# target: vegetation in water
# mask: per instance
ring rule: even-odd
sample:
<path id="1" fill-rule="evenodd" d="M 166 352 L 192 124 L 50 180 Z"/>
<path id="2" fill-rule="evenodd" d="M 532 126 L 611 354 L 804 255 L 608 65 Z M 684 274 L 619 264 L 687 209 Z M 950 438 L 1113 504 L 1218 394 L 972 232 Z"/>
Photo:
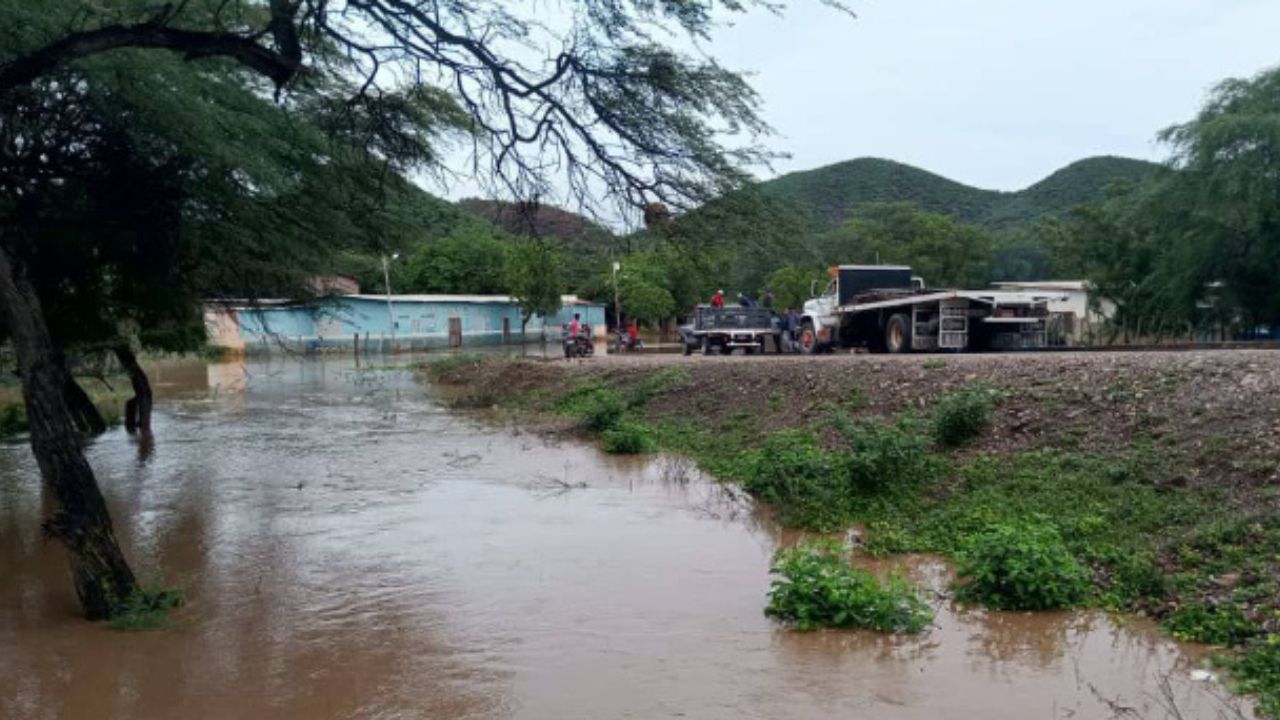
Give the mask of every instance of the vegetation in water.
<path id="1" fill-rule="evenodd" d="M 1031 521 L 995 524 L 967 538 L 962 542 L 958 556 L 958 598 L 1003 610 L 1041 610 L 1072 607 L 1081 604 L 1090 592 L 1089 572 L 1071 554 L 1057 528 L 1042 518 Z"/>
<path id="2" fill-rule="evenodd" d="M 177 590 L 140 586 L 130 595 L 109 619 L 110 627 L 120 630 L 147 630 L 161 628 L 167 623 L 170 612 L 183 604 L 182 594 Z"/>
<path id="3" fill-rule="evenodd" d="M 657 446 L 653 431 L 645 424 L 632 420 L 623 420 L 601 433 L 602 444 L 605 451 L 612 454 L 640 454 L 653 452 Z"/>
<path id="4" fill-rule="evenodd" d="M 845 548 L 835 541 L 813 541 L 778 553 L 771 569 L 773 579 L 765 613 L 804 631 L 824 627 L 870 629 L 886 632 L 917 633 L 929 626 L 933 616 L 931 609 L 921 598 L 918 591 L 897 575 L 883 582 L 868 572 L 853 565 Z"/>

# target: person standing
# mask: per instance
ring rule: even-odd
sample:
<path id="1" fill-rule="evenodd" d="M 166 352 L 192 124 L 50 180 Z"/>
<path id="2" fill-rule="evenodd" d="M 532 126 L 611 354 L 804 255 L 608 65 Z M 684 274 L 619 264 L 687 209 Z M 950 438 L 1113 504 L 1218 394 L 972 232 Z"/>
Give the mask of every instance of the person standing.
<path id="1" fill-rule="evenodd" d="M 786 330 L 785 334 L 787 339 L 788 352 L 795 352 L 797 348 L 798 333 L 800 324 L 800 319 L 798 314 L 794 308 L 788 308 L 786 316 Z"/>
<path id="2" fill-rule="evenodd" d="M 724 292 L 722 289 L 716 291 L 716 292 L 711 299 L 710 305 L 714 308 L 724 308 Z"/>

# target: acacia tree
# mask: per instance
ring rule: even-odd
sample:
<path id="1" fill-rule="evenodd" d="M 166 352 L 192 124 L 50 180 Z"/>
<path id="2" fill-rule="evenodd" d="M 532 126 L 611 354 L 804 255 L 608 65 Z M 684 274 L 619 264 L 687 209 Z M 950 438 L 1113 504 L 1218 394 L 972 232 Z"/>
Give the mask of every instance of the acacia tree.
<path id="1" fill-rule="evenodd" d="M 266 80 L 282 103 L 308 113 L 328 106 L 333 132 L 356 132 L 369 123 L 394 130 L 366 143 L 374 154 L 404 156 L 438 112 L 461 108 L 473 128 L 473 162 L 514 195 L 529 197 L 548 190 L 553 173 L 563 178 L 570 193 L 584 202 L 604 194 L 638 206 L 656 198 L 680 208 L 740 181 L 744 164 L 767 158 L 755 145 L 729 149 L 716 140 L 720 131 L 751 138 L 766 130 L 755 109 L 756 97 L 742 78 L 711 60 L 684 55 L 654 40 L 667 29 L 704 37 L 717 9 L 742 10 L 742 2 L 706 0 L 654 3 L 643 0 L 583 0 L 572 4 L 559 24 L 539 18 L 540 6 L 512 8 L 509 3 L 430 0 L 185 0 L 157 5 L 148 1 L 0 0 L 0 117 L 6 118 L 0 135 L 19 155 L 39 133 L 14 142 L 8 119 L 28 91 L 57 92 L 61 71 L 87 69 L 113 53 L 162 50 L 190 62 L 234 64 L 224 82 L 261 91 Z M 31 238 L 6 201 L 0 232 L 0 321 L 7 327 L 17 358 L 30 422 L 32 447 L 56 503 L 45 527 L 68 546 L 77 592 L 88 617 L 108 617 L 136 590 L 136 582 L 118 546 L 96 480 L 81 450 L 64 391 L 62 367 L 30 266 L 14 249 Z M 249 195 L 237 212 L 281 212 L 235 173 L 226 179 Z M 301 103 L 293 95 L 315 77 L 329 78 L 337 89 Z M 104 84 L 124 79 L 147 84 L 146 72 L 99 79 Z M 29 169 L 34 178 L 49 174 L 41 155 Z M 254 242 L 239 240 L 253 266 Z M 11 200 L 24 190 L 5 186 Z M 412 164 L 430 163 L 435 158 L 418 156 Z"/>
<path id="2" fill-rule="evenodd" d="M 525 237 L 514 242 L 506 251 L 503 268 L 504 281 L 511 294 L 518 302 L 521 310 L 522 334 L 534 315 L 539 315 L 545 320 L 558 312 L 562 306 L 561 298 L 564 282 L 561 273 L 563 260 L 557 248 L 551 241 L 541 238 Z"/>

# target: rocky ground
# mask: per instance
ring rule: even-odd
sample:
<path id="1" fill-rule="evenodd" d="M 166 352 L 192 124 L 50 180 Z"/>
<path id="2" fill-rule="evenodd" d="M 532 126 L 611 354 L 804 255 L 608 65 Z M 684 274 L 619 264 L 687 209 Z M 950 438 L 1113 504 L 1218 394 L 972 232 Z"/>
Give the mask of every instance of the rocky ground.
<path id="1" fill-rule="evenodd" d="M 671 367 L 688 374 L 688 382 L 676 383 L 649 403 L 648 413 L 657 416 L 693 416 L 713 425 L 744 411 L 756 417 L 762 432 L 801 424 L 826 414 L 833 402 L 855 414 L 891 416 L 906 412 L 926 413 L 940 394 L 980 383 L 1003 393 L 991 429 L 970 452 L 1021 450 L 1044 446 L 1079 448 L 1102 452 L 1121 450 L 1141 441 L 1170 449 L 1185 460 L 1180 476 L 1168 478 L 1173 484 L 1203 482 L 1280 483 L 1280 351 L 1218 350 L 1171 352 L 1101 352 L 903 356 L 870 355 L 685 357 L 677 354 L 613 355 L 572 362 L 560 360 L 469 369 L 496 375 L 478 386 L 515 392 L 564 382 L 572 376 L 597 375 L 608 381 L 625 383 Z"/>

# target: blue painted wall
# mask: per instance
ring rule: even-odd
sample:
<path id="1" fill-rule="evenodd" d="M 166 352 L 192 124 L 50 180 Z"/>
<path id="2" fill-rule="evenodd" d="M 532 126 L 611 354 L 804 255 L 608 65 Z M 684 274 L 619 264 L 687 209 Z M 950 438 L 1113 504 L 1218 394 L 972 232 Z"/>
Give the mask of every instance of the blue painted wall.
<path id="1" fill-rule="evenodd" d="M 247 351 L 273 351 L 285 346 L 291 349 L 316 350 L 328 347 L 351 347 L 356 335 L 373 350 L 390 347 L 392 314 L 394 315 L 396 343 L 401 349 L 449 346 L 449 319 L 460 319 L 463 345 L 499 344 L 504 341 L 504 319 L 508 326 L 510 343 L 520 343 L 521 318 L 519 305 L 509 301 L 428 300 L 392 297 L 390 313 L 386 299 L 350 295 L 314 304 L 239 309 L 237 313 L 239 340 Z M 559 339 L 560 326 L 570 320 L 574 312 L 600 332 L 605 328 L 605 309 L 603 305 L 582 302 L 566 305 L 545 324 L 548 338 Z M 526 328 L 526 338 L 531 341 L 540 340 L 544 326 L 543 318 L 534 315 Z"/>

